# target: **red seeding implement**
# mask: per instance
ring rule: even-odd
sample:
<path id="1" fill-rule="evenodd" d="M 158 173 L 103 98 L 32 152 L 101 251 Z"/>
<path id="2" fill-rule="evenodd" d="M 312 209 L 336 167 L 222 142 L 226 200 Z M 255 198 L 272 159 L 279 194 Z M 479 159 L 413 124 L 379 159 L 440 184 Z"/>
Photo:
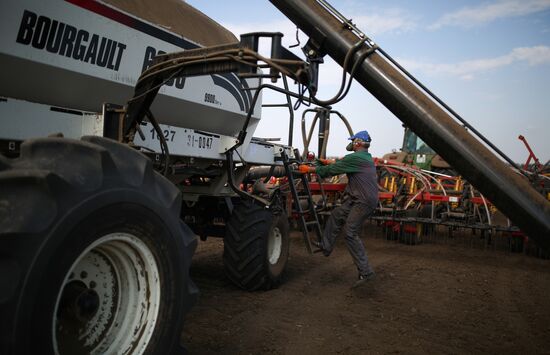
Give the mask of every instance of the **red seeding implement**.
<path id="1" fill-rule="evenodd" d="M 526 235 L 497 209 L 495 205 L 470 183 L 461 176 L 432 149 L 407 127 L 400 152 L 387 153 L 382 159 L 375 158 L 379 179 L 379 204 L 375 214 L 370 218 L 382 226 L 389 239 L 399 240 L 411 244 L 416 244 L 426 239 L 463 233 L 474 235 L 479 234 L 485 243 L 494 245 L 496 235 L 503 236 L 513 250 L 520 251 L 529 239 Z M 313 137 L 314 130 L 318 125 L 318 140 L 319 158 L 326 158 L 326 148 L 330 132 L 331 116 L 339 117 L 352 136 L 352 130 L 346 118 L 341 114 L 329 108 L 313 108 L 304 111 L 302 118 L 302 133 L 304 148 L 310 162 L 315 160 L 315 154 L 309 150 Z M 346 180 L 344 176 L 322 180 L 314 176 L 309 186 L 314 197 L 321 222 L 329 214 L 332 208 L 339 205 L 341 196 L 346 186 Z M 548 186 L 549 177 L 542 174 L 543 168 L 521 135 L 520 137 L 528 148 L 530 155 L 523 169 L 515 169 L 517 173 L 529 176 L 533 186 L 550 199 Z M 307 128 L 305 117 L 309 113 L 315 113 L 309 128 Z M 527 169 L 530 159 L 536 161 L 531 170 Z"/>
<path id="2" fill-rule="evenodd" d="M 451 176 L 421 169 L 417 167 L 376 159 L 379 182 L 379 203 L 376 213 L 369 218 L 382 228 L 386 238 L 414 245 L 426 240 L 445 240 L 458 236 L 473 236 L 473 243 L 488 247 L 509 248 L 511 251 L 533 253 L 541 256 L 546 254 L 539 248 L 516 226 L 498 210 L 496 206 L 471 184 L 460 176 Z M 321 216 L 328 214 L 332 208 L 338 205 L 342 194 L 346 186 L 345 177 L 329 180 L 320 180 L 315 176 L 310 184 L 310 188 L 315 198 Z M 546 181 L 550 181 L 548 177 L 542 176 Z"/>

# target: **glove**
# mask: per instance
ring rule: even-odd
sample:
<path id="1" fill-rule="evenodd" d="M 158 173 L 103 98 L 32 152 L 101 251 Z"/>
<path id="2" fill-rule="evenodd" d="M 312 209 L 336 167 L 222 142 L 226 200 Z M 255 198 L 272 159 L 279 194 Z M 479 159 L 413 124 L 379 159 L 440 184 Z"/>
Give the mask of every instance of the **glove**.
<path id="1" fill-rule="evenodd" d="M 302 164 L 300 165 L 299 165 L 298 169 L 300 173 L 304 174 L 308 173 L 316 171 L 314 170 L 316 169 L 308 165 Z"/>

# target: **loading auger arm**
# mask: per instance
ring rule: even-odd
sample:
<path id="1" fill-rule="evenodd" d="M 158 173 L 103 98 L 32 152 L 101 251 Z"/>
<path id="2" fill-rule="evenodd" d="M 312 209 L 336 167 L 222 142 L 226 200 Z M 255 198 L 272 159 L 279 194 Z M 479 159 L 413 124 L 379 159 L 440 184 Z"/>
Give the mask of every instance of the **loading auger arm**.
<path id="1" fill-rule="evenodd" d="M 344 18 L 324 0 L 269 0 L 276 7 L 310 38 L 309 43 L 317 46 L 316 52 L 328 54 L 346 70 L 351 72 L 345 63 L 349 53 L 353 53 L 354 70 L 353 77 L 385 106 L 474 185 L 517 225 L 543 248 L 550 251 L 550 203 L 533 188 L 524 177 L 516 173 L 468 132 L 456 121 L 462 119 L 456 113 L 414 80 L 403 70 L 369 39 L 364 36 L 351 22 Z M 492 145 L 493 151 L 499 151 Z"/>

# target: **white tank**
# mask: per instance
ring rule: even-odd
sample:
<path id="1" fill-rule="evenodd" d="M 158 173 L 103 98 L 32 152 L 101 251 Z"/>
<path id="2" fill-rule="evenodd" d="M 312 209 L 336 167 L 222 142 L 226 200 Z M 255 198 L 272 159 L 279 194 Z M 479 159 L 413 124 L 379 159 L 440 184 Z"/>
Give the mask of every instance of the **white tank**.
<path id="1" fill-rule="evenodd" d="M 124 105 L 133 93 L 133 88 L 140 74 L 157 54 L 238 41 L 235 36 L 205 15 L 180 0 L 111 0 L 104 2 L 84 0 L 51 1 L 31 0 L 3 0 L 0 5 L 0 95 L 49 105 L 97 112 L 105 102 Z M 213 132 L 225 135 L 235 135 L 241 129 L 254 92 L 242 89 L 258 86 L 258 79 L 242 81 L 233 73 L 178 79 L 162 87 L 152 108 L 161 123 Z M 252 134 L 260 118 L 261 104 L 259 99 L 248 132 Z"/>

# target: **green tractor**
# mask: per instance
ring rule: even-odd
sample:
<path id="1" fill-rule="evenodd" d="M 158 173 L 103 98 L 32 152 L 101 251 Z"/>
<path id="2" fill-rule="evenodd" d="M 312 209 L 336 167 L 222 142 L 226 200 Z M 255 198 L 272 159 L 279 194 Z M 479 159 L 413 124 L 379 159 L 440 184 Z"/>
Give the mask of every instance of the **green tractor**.
<path id="1" fill-rule="evenodd" d="M 399 152 L 395 151 L 384 155 L 382 159 L 389 162 L 395 162 L 418 167 L 418 168 L 448 175 L 454 175 L 456 174 L 450 165 L 439 155 L 409 128 L 405 127 L 404 137 L 402 147 Z"/>

